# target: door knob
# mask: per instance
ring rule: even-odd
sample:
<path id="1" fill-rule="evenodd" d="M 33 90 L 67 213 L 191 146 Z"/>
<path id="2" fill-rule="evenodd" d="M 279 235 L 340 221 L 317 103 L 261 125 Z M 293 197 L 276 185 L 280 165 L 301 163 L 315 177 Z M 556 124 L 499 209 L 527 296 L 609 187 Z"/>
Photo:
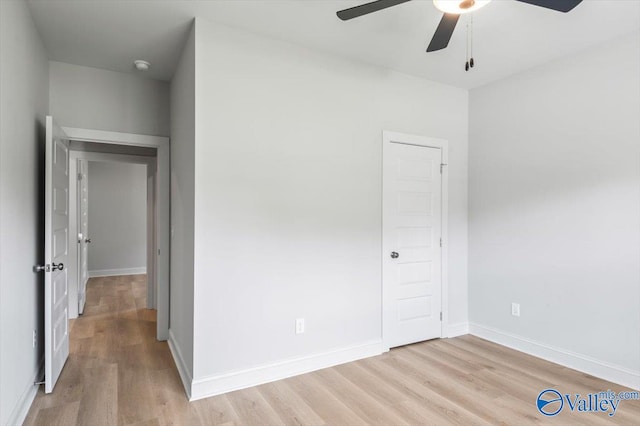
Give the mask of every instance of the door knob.
<path id="1" fill-rule="evenodd" d="M 91 238 L 86 238 L 85 241 L 85 243 L 91 243 Z"/>
<path id="2" fill-rule="evenodd" d="M 33 267 L 33 271 L 36 272 L 49 272 L 50 268 L 50 265 L 46 264 L 47 265 L 36 265 Z"/>
<path id="3" fill-rule="evenodd" d="M 52 262 L 51 269 L 53 271 L 57 270 L 62 271 L 64 268 L 64 264 L 62 263 L 57 264 L 53 263 Z"/>
<path id="4" fill-rule="evenodd" d="M 399 258 L 399 253 L 398 253 L 394 251 L 390 253 L 392 254 L 390 255 L 392 259 L 395 259 Z"/>

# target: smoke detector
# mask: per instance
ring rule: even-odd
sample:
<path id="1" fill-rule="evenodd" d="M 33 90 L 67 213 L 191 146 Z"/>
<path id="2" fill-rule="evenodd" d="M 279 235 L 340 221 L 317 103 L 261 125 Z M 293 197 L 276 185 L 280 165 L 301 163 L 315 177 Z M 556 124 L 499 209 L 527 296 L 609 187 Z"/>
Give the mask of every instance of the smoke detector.
<path id="1" fill-rule="evenodd" d="M 135 60 L 134 63 L 135 68 L 139 71 L 147 71 L 150 69 L 151 65 L 149 62 L 142 60 Z"/>

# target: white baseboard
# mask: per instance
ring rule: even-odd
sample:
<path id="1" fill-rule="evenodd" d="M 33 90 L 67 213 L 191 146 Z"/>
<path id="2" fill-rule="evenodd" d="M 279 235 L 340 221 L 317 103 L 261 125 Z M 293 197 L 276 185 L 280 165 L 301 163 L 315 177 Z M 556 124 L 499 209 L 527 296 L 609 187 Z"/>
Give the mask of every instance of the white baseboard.
<path id="1" fill-rule="evenodd" d="M 180 349 L 176 343 L 175 338 L 170 328 L 169 333 L 168 344 L 175 363 L 187 395 L 188 399 L 191 400 L 192 389 L 192 378 L 189 373 Z"/>
<path id="2" fill-rule="evenodd" d="M 633 389 L 640 390 L 640 371 L 632 370 L 595 359 L 591 357 L 521 337 L 490 327 L 470 322 L 469 327 L 470 334 L 519 351 L 535 356 L 560 365 L 583 372 L 602 379 Z"/>
<path id="3" fill-rule="evenodd" d="M 136 268 L 128 268 L 116 269 L 96 270 L 88 271 L 89 278 L 98 277 L 116 276 L 129 275 L 135 275 L 146 274 L 146 267 L 140 267 Z"/>
<path id="4" fill-rule="evenodd" d="M 460 322 L 462 323 L 450 324 L 447 327 L 447 332 L 445 337 L 450 338 L 456 337 L 464 335 L 469 334 L 469 322 Z"/>
<path id="5" fill-rule="evenodd" d="M 44 359 L 41 359 L 38 366 L 31 379 L 30 382 L 24 390 L 17 403 L 10 415 L 6 424 L 9 425 L 22 425 L 27 417 L 30 408 L 37 394 L 39 387 L 33 383 L 41 381 L 44 376 L 43 372 L 44 368 Z"/>
<path id="6" fill-rule="evenodd" d="M 379 355 L 383 352 L 382 341 L 375 341 L 359 345 L 308 356 L 226 374 L 195 379 L 192 383 L 192 391 L 190 399 L 192 401 L 258 385 L 333 366 L 369 357 Z"/>

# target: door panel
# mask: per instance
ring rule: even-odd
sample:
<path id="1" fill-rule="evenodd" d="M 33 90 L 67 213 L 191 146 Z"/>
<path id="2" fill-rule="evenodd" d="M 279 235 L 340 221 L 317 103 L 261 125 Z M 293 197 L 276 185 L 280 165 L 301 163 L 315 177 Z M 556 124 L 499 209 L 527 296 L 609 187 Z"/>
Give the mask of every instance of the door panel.
<path id="1" fill-rule="evenodd" d="M 385 344 L 394 347 L 435 338 L 441 336 L 441 249 L 440 245 L 441 231 L 441 210 L 442 196 L 440 166 L 441 160 L 441 149 L 391 142 L 385 146 L 383 164 L 383 291 L 384 296 L 383 329 Z"/>
<path id="2" fill-rule="evenodd" d="M 68 278 L 65 266 L 68 262 L 69 204 L 69 155 L 68 142 L 64 133 L 54 122 L 51 116 L 47 116 L 46 123 L 45 188 L 45 328 L 45 393 L 51 393 L 69 354 L 68 309 Z"/>

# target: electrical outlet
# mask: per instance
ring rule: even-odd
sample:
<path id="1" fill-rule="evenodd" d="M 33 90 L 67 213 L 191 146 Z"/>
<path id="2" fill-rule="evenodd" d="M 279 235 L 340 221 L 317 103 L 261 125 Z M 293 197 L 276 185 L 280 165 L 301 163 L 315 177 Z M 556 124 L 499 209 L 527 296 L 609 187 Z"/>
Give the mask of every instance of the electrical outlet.
<path id="1" fill-rule="evenodd" d="M 304 318 L 299 318 L 297 319 L 296 320 L 296 326 L 295 330 L 296 334 L 303 334 L 305 331 L 305 322 Z"/>
<path id="2" fill-rule="evenodd" d="M 511 308 L 511 313 L 513 316 L 520 317 L 520 304 L 518 303 L 513 302 Z"/>
<path id="3" fill-rule="evenodd" d="M 33 330 L 32 337 L 32 347 L 35 348 L 36 348 L 37 344 L 37 330 Z"/>

